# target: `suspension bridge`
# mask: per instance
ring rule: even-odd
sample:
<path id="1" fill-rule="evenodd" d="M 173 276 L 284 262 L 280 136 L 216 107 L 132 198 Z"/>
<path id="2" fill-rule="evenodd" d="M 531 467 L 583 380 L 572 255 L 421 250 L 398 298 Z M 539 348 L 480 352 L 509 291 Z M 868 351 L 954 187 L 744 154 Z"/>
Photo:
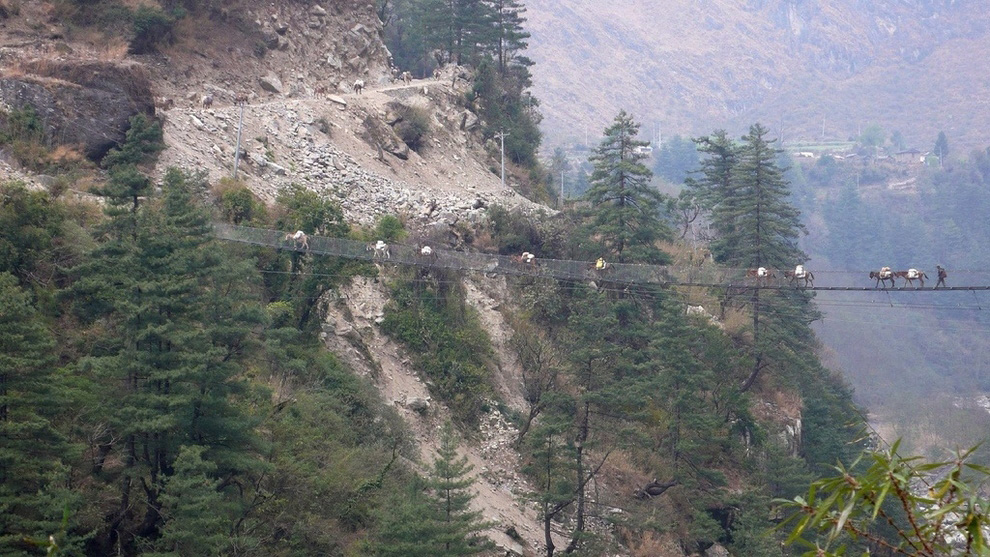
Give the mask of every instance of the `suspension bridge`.
<path id="1" fill-rule="evenodd" d="M 214 234 L 222 240 L 326 256 L 372 261 L 376 263 L 456 270 L 516 276 L 542 277 L 570 281 L 606 281 L 614 284 L 676 286 L 718 288 L 739 288 L 773 290 L 886 292 L 893 291 L 915 292 L 990 291 L 990 286 L 958 286 L 933 288 L 856 286 L 831 285 L 827 286 L 801 286 L 771 281 L 759 281 L 746 277 L 747 270 L 721 267 L 709 264 L 698 266 L 670 266 L 614 263 L 608 262 L 605 269 L 598 269 L 594 262 L 538 258 L 528 263 L 517 257 L 503 255 L 432 248 L 432 255 L 422 255 L 420 247 L 400 244 L 389 244 L 387 257 L 367 243 L 354 240 L 311 235 L 307 237 L 308 246 L 301 246 L 291 239 L 287 239 L 284 231 L 255 228 L 218 223 L 214 225 Z M 868 272 L 857 273 L 862 275 L 865 283 Z"/>

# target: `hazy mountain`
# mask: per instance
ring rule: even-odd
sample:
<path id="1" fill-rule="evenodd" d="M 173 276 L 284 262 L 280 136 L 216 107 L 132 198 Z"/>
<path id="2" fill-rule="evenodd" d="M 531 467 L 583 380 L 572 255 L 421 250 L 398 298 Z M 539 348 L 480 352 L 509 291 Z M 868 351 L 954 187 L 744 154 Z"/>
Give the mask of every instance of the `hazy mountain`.
<path id="1" fill-rule="evenodd" d="M 926 150 L 942 129 L 956 145 L 967 149 L 986 146 L 981 135 L 990 123 L 990 111 L 985 110 L 990 84 L 983 61 L 990 52 L 990 13 L 984 2 L 969 0 L 910 0 L 888 1 L 844 0 L 668 0 L 661 3 L 638 0 L 532 0 L 527 4 L 537 97 L 541 98 L 549 144 L 595 136 L 620 108 L 630 110 L 651 129 L 659 122 L 663 133 L 702 134 L 723 126 L 734 134 L 755 121 L 761 121 L 789 139 L 822 137 L 823 120 L 827 139 L 847 139 L 872 122 L 889 132 L 900 130 L 909 144 Z"/>

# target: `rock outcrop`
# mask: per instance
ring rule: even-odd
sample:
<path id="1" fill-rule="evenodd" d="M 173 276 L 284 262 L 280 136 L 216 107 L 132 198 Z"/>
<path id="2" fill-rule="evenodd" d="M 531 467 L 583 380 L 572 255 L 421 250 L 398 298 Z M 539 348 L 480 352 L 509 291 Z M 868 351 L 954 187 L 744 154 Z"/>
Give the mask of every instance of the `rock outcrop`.
<path id="1" fill-rule="evenodd" d="M 48 61 L 21 64 L 21 72 L 0 79 L 0 103 L 8 110 L 33 109 L 43 124 L 47 139 L 56 144 L 80 146 L 85 155 L 97 161 L 113 147 L 124 140 L 130 118 L 138 113 L 154 115 L 154 107 L 151 86 L 147 73 L 140 64 L 93 61 Z"/>

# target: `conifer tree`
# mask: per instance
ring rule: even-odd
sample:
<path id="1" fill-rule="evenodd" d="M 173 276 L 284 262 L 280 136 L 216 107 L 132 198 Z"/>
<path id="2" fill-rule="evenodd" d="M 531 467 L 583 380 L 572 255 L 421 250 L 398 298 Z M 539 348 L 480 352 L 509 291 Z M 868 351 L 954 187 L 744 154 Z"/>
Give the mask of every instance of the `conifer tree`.
<path id="1" fill-rule="evenodd" d="M 164 525 L 161 536 L 154 544 L 159 551 L 148 555 L 151 557 L 207 557 L 226 554 L 230 538 L 232 506 L 218 490 L 220 480 L 216 479 L 217 468 L 213 463 L 203 458 L 206 447 L 198 446 L 184 446 L 180 450 L 174 465 L 175 473 L 165 481 L 161 496 Z"/>
<path id="2" fill-rule="evenodd" d="M 600 255 L 613 262 L 637 262 L 661 264 L 670 260 L 657 246 L 657 242 L 671 239 L 672 233 L 661 218 L 663 196 L 650 185 L 651 173 L 642 163 L 646 155 L 637 152 L 637 148 L 649 144 L 636 139 L 640 126 L 623 110 L 617 115 L 612 124 L 605 132 L 605 137 L 589 159 L 595 167 L 591 179 L 591 187 L 584 196 L 591 206 L 586 227 L 592 243 L 597 245 Z"/>
<path id="3" fill-rule="evenodd" d="M 431 49 L 439 49 L 446 53 L 446 62 L 452 62 L 459 65 L 476 62 L 480 54 L 488 50 L 494 40 L 495 32 L 492 22 L 494 15 L 490 6 L 483 0 L 424 0 L 420 6 L 426 45 Z"/>
<path id="4" fill-rule="evenodd" d="M 479 534 L 488 525 L 480 520 L 482 513 L 470 510 L 470 504 L 474 496 L 471 490 L 474 480 L 469 476 L 473 468 L 465 456 L 457 457 L 457 441 L 451 423 L 447 421 L 441 433 L 441 443 L 424 485 L 417 481 L 411 482 L 406 493 L 396 501 L 389 502 L 380 514 L 378 532 L 371 546 L 371 553 L 378 556 L 413 557 L 458 557 L 478 554 L 490 549 L 490 543 Z"/>
<path id="5" fill-rule="evenodd" d="M 30 190 L 22 184 L 14 182 L 0 184 L 0 272 L 10 272 L 25 284 L 34 283 L 44 286 L 57 276 L 59 264 L 65 264 L 56 257 L 58 240 L 65 220 L 63 207 L 46 191 Z"/>
<path id="6" fill-rule="evenodd" d="M 576 500 L 574 477 L 574 453 L 572 444 L 575 400 L 567 394 L 558 392 L 548 395 L 548 405 L 540 420 L 527 438 L 526 445 L 531 457 L 526 467 L 526 471 L 534 480 L 535 489 L 532 498 L 539 508 L 540 518 L 543 525 L 544 541 L 547 556 L 552 557 L 556 549 L 552 533 L 553 521 L 558 519 L 561 513 Z"/>
<path id="7" fill-rule="evenodd" d="M 799 219 L 800 212 L 789 202 L 790 190 L 776 161 L 779 151 L 767 137 L 769 130 L 756 123 L 743 138 L 743 145 L 739 149 L 737 163 L 733 166 L 727 187 L 718 192 L 718 202 L 712 210 L 712 223 L 717 235 L 712 247 L 717 259 L 733 267 L 753 268 L 762 266 L 779 269 L 793 268 L 796 264 L 804 262 L 807 258 L 797 247 L 796 240 L 804 228 Z M 719 160 L 719 169 L 724 172 L 724 165 Z"/>
<path id="8" fill-rule="evenodd" d="M 370 542 L 367 553 L 379 557 L 436 557 L 441 549 L 437 542 L 444 534 L 440 510 L 435 501 L 428 496 L 420 483 L 413 481 L 400 493 L 395 494 L 384 502 L 379 511 L 378 523 L 374 540 Z"/>
<path id="9" fill-rule="evenodd" d="M 466 456 L 457 457 L 457 441 L 451 422 L 446 422 L 441 433 L 440 444 L 437 456 L 434 460 L 430 474 L 430 486 L 439 505 L 440 515 L 440 535 L 437 541 L 440 548 L 435 555 L 452 557 L 477 554 L 485 550 L 487 545 L 479 533 L 485 526 L 478 511 L 471 511 L 469 506 L 474 496 L 470 489 L 475 480 L 469 476 L 473 469 Z"/>
<path id="10" fill-rule="evenodd" d="M 711 211 L 727 195 L 732 183 L 732 174 L 738 159 L 738 149 L 724 130 L 716 130 L 712 135 L 693 139 L 699 152 L 706 156 L 701 160 L 699 169 L 692 174 L 698 174 L 699 178 L 689 177 L 684 181 L 688 189 L 695 192 L 695 197 L 706 210 Z"/>
<path id="11" fill-rule="evenodd" d="M 0 273 L 0 555 L 26 553 L 40 541 L 47 541 L 49 536 L 59 532 L 63 505 L 52 501 L 51 492 L 59 492 L 66 472 L 62 463 L 70 444 L 54 425 L 55 414 L 60 402 L 55 388 L 53 337 L 42 323 L 28 296 L 19 286 L 15 277 L 8 273 Z"/>
<path id="12" fill-rule="evenodd" d="M 743 145 L 733 150 L 721 131 L 702 141 L 700 150 L 711 153 L 703 168 L 704 179 L 696 184 L 711 209 L 711 220 L 716 236 L 712 243 L 712 252 L 717 260 L 737 269 L 759 268 L 790 269 L 808 259 L 797 246 L 797 238 L 804 229 L 799 219 L 800 212 L 789 202 L 789 187 L 777 163 L 779 151 L 767 137 L 769 130 L 756 123 L 743 138 Z M 740 386 L 744 392 L 749 389 L 770 361 L 766 357 L 768 352 L 776 352 L 780 362 L 795 350 L 799 343 L 807 343 L 811 335 L 807 325 L 819 315 L 808 306 L 809 297 L 803 293 L 762 294 L 760 288 L 752 288 L 749 301 L 753 324 L 753 370 Z M 768 328 L 767 320 L 761 321 L 765 307 L 772 300 L 781 301 L 797 318 L 789 321 L 778 317 L 787 313 L 779 311 L 775 314 L 783 327 L 774 330 L 793 342 L 780 342 L 783 338 L 765 338 L 762 333 Z"/>
<path id="13" fill-rule="evenodd" d="M 154 536 L 161 523 L 161 485 L 174 471 L 173 465 L 182 444 L 204 445 L 207 456 L 218 468 L 220 474 L 229 479 L 252 466 L 253 424 L 235 404 L 244 387 L 237 374 L 250 326 L 261 321 L 260 310 L 247 301 L 243 268 L 231 267 L 210 233 L 208 214 L 195 204 L 197 181 L 172 169 L 163 182 L 164 198 L 133 206 L 133 210 L 119 211 L 115 202 L 110 204 L 110 229 L 116 232 L 77 271 L 85 274 L 76 291 L 94 289 L 106 303 L 98 308 L 110 321 L 112 338 L 103 354 L 86 360 L 86 366 L 106 388 L 113 388 L 116 396 L 107 398 L 102 412 L 122 454 L 123 470 L 119 475 L 120 505 L 109 525 L 105 546 L 127 548 L 141 538 Z"/>
<path id="14" fill-rule="evenodd" d="M 524 72 L 527 83 L 529 77 L 527 68 L 533 64 L 532 60 L 519 54 L 528 47 L 526 40 L 531 36 L 524 28 L 526 9 L 519 0 L 489 0 L 493 15 L 493 22 L 495 29 L 494 57 L 497 62 L 500 74 L 505 78 L 514 67 Z"/>

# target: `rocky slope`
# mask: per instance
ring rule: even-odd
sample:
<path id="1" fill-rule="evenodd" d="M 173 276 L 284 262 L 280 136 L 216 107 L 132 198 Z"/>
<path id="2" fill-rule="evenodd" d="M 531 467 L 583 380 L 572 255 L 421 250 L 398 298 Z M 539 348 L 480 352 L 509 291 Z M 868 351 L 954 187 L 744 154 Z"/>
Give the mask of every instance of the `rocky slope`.
<path id="1" fill-rule="evenodd" d="M 239 175 L 262 199 L 273 200 L 280 188 L 294 182 L 339 200 L 349 221 L 368 225 L 383 214 L 402 214 L 426 224 L 455 224 L 460 218 L 478 218 L 486 206 L 493 204 L 540 209 L 509 188 L 502 188 L 498 177 L 492 172 L 487 151 L 460 128 L 474 116 L 455 106 L 460 91 L 446 82 L 429 81 L 369 90 L 363 93 L 334 95 L 329 98 L 304 97 L 253 103 L 245 106 L 242 136 L 242 159 L 238 164 Z M 168 148 L 161 158 L 159 169 L 175 166 L 206 169 L 213 179 L 232 175 L 240 107 L 231 105 L 211 108 L 175 108 L 166 112 L 165 134 Z M 380 128 L 393 119 L 395 107 L 416 107 L 429 115 L 432 128 L 425 146 L 417 152 L 404 148 L 378 151 L 376 143 L 367 141 L 369 130 Z"/>
<path id="2" fill-rule="evenodd" d="M 614 2 L 530 0 L 527 4 L 537 97 L 542 99 L 546 128 L 552 142 L 595 138 L 620 107 L 631 111 L 651 129 L 659 122 L 665 134 L 704 134 L 718 127 L 737 133 L 756 120 L 782 131 L 785 139 L 821 138 L 824 118 L 826 138 L 843 140 L 875 121 L 889 131 L 900 130 L 911 144 L 927 150 L 940 129 L 962 147 L 985 147 L 983 132 L 990 119 L 984 105 L 990 85 L 977 62 L 990 48 L 990 15 L 982 2 L 913 0 L 895 2 L 756 0 L 745 2 L 676 0 L 664 3 L 661 11 L 654 3 L 636 0 Z"/>

